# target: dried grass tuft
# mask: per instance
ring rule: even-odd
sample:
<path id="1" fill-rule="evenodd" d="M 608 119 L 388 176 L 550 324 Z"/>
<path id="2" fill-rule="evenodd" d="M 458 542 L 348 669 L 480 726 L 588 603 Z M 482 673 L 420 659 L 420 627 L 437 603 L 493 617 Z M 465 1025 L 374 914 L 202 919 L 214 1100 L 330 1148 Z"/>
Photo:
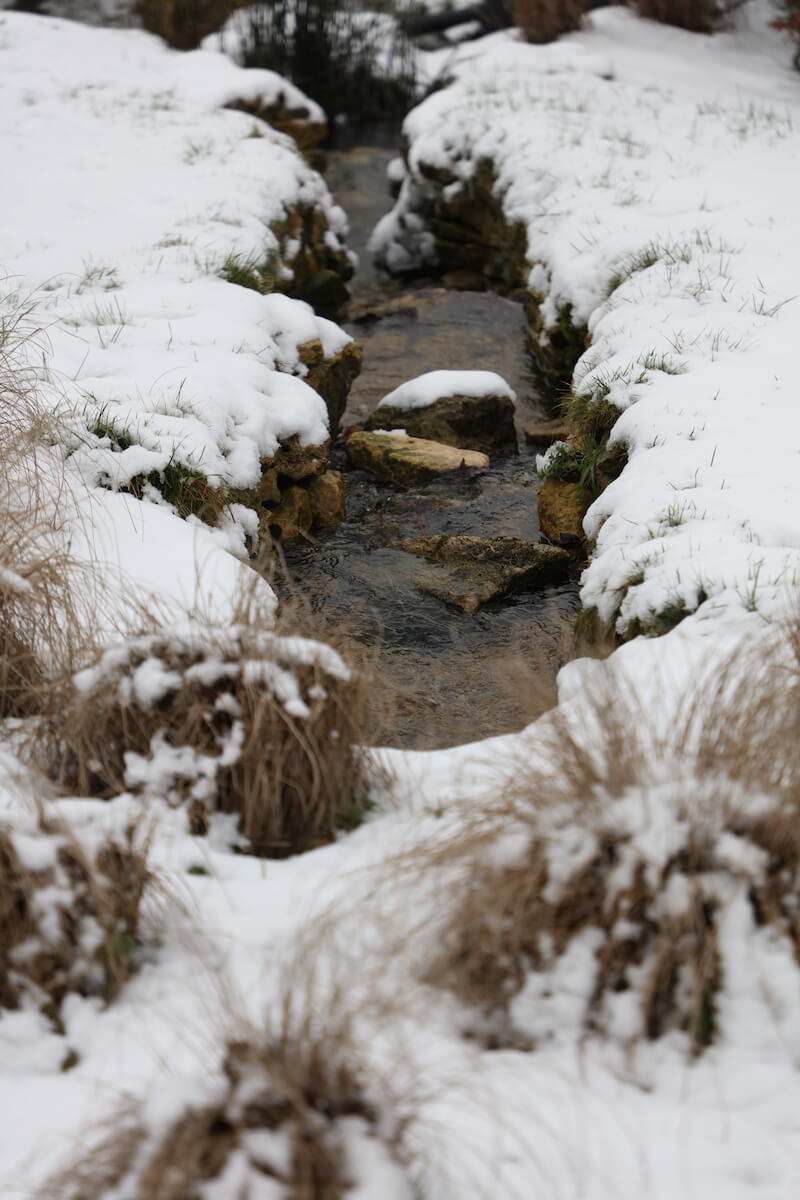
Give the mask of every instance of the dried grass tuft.
<path id="1" fill-rule="evenodd" d="M 145 29 L 161 37 L 176 49 L 189 50 L 197 48 L 204 38 L 219 30 L 233 13 L 243 5 L 243 0 L 137 0 L 137 13 Z"/>
<path id="2" fill-rule="evenodd" d="M 108 836 L 91 852 L 64 826 L 40 812 L 36 829 L 25 832 L 0 827 L 0 1007 L 15 1008 L 27 997 L 42 1005 L 58 1025 L 61 1001 L 70 992 L 102 996 L 107 1003 L 113 1000 L 142 959 L 141 914 L 143 897 L 155 884 L 147 863 L 150 838 L 134 823 L 118 836 Z"/>
<path id="3" fill-rule="evenodd" d="M 55 441 L 54 422 L 37 397 L 39 381 L 35 364 L 41 333 L 33 323 L 33 309 L 11 297 L 0 297 L 0 564 L 0 716 L 26 716 L 38 710 L 45 681 L 54 661 L 67 662 L 78 647 L 80 622 L 76 618 L 74 599 L 75 570 L 60 516 L 65 486 L 59 458 L 49 448 Z"/>
<path id="4" fill-rule="evenodd" d="M 726 982 L 718 930 L 730 903 L 745 896 L 753 927 L 772 926 L 800 960 L 800 658 L 790 662 L 785 635 L 735 655 L 724 669 L 694 682 L 693 692 L 661 734 L 653 732 L 659 713 L 639 708 L 631 682 L 613 660 L 596 668 L 594 681 L 580 697 L 552 711 L 539 723 L 535 765 L 520 765 L 518 777 L 483 820 L 438 855 L 456 867 L 457 891 L 442 937 L 442 951 L 428 973 L 428 980 L 453 989 L 483 1013 L 491 1037 L 510 1038 L 510 1003 L 532 976 L 540 976 L 542 995 L 558 992 L 557 976 L 568 954 L 582 945 L 589 961 L 584 1028 L 637 1040 L 677 1030 L 687 1035 L 696 1053 L 711 1043 L 718 1020 L 718 997 Z M 522 835 L 523 851 L 504 855 L 501 842 L 508 834 Z M 800 620 L 790 632 L 789 643 L 800 649 Z"/>
<path id="5" fill-rule="evenodd" d="M 562 34 L 578 29 L 585 14 L 592 6 L 591 0 L 515 0 L 513 7 L 515 24 L 519 27 L 527 41 L 533 43 L 545 43 L 553 41 Z"/>
<path id="6" fill-rule="evenodd" d="M 745 0 L 633 0 L 634 6 L 641 16 L 652 20 L 677 26 L 690 31 L 710 34 L 717 28 L 723 27 L 735 11 L 742 6 Z"/>
<path id="7" fill-rule="evenodd" d="M 123 641 L 97 653 L 86 669 L 51 686 L 49 709 L 35 731 L 37 752 L 60 787 L 68 792 L 109 798 L 124 791 L 165 797 L 173 804 L 186 803 L 192 832 L 205 834 L 213 812 L 239 814 L 239 829 L 255 853 L 276 856 L 298 853 L 333 839 L 338 831 L 359 825 L 369 805 L 367 766 L 360 747 L 367 742 L 380 706 L 365 655 L 351 667 L 333 647 L 298 633 L 298 613 L 289 606 L 276 625 L 266 613 L 248 610 L 246 603 L 228 629 L 198 618 Z M 348 661 L 354 663 L 355 647 L 347 647 Z M 320 636 L 320 621 L 316 617 L 314 634 Z"/>
<path id="8" fill-rule="evenodd" d="M 213 1182 L 214 1195 L 259 1196 L 269 1183 L 289 1200 L 341 1200 L 359 1181 L 349 1151 L 355 1137 L 368 1137 L 373 1161 L 377 1146 L 399 1175 L 405 1166 L 401 1146 L 405 1124 L 391 1115 L 384 1086 L 368 1080 L 349 1018 L 333 1006 L 321 1021 L 308 1005 L 308 997 L 303 990 L 287 992 L 271 1033 L 229 1041 L 217 1098 L 184 1109 L 170 1124 L 150 1131 L 145 1105 L 137 1111 L 128 1103 L 110 1125 L 109 1135 L 85 1157 L 57 1174 L 59 1200 L 96 1200 L 112 1189 L 135 1200 L 190 1200 L 205 1194 L 204 1185 Z M 45 1184 L 41 1196 L 56 1194 Z"/>

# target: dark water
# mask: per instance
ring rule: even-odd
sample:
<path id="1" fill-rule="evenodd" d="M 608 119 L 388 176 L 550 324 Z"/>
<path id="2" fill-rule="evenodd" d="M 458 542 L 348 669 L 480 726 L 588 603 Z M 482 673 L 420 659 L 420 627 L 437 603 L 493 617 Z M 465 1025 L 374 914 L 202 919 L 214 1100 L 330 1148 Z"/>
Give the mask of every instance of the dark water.
<path id="1" fill-rule="evenodd" d="M 314 609 L 347 622 L 364 640 L 380 646 L 378 669 L 401 693 L 394 744 L 427 748 L 451 745 L 521 728 L 530 718 L 518 672 L 550 676 L 572 654 L 572 628 L 577 607 L 576 580 L 518 596 L 468 616 L 419 591 L 416 584 L 424 567 L 420 560 L 392 546 L 400 537 L 436 534 L 513 535 L 537 541 L 540 535 L 536 511 L 537 479 L 533 459 L 520 436 L 522 452 L 518 458 L 496 460 L 484 471 L 445 474 L 423 485 L 404 489 L 361 472 L 346 473 L 348 517 L 342 525 L 309 541 L 292 543 L 286 549 L 287 566 Z M 522 306 L 492 294 L 447 289 L 433 281 L 414 286 L 380 277 L 369 261 L 365 244 L 376 222 L 390 206 L 385 171 L 393 150 L 365 144 L 330 152 L 325 177 L 351 222 L 350 244 L 361 256 L 361 267 L 352 283 L 351 321 L 344 326 L 365 348 L 364 370 L 353 387 L 343 425 L 358 424 L 394 386 L 422 372 L 439 368 L 497 370 L 518 393 L 518 425 L 546 416 L 529 375 Z M 348 471 L 341 444 L 334 451 L 335 466 Z"/>

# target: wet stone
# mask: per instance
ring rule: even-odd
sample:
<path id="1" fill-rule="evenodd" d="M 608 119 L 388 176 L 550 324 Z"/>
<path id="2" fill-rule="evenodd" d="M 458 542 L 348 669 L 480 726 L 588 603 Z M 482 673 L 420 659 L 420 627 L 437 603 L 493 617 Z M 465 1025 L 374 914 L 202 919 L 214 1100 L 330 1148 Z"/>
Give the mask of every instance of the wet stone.
<path id="1" fill-rule="evenodd" d="M 307 489 L 314 527 L 327 526 L 335 526 L 346 518 L 344 481 L 341 473 L 337 471 L 328 471 L 311 479 Z"/>
<path id="2" fill-rule="evenodd" d="M 468 468 L 484 468 L 489 466 L 489 458 L 485 454 L 432 441 L 394 433 L 372 432 L 359 432 L 351 435 L 346 444 L 346 453 L 352 465 L 359 469 L 372 471 L 400 484 L 410 484 L 426 480 L 444 472 Z"/>
<path id="3" fill-rule="evenodd" d="M 421 571 L 418 581 L 420 589 L 467 613 L 475 613 L 481 606 L 525 590 L 532 590 L 566 577 L 570 566 L 570 556 L 565 550 L 515 537 L 499 537 L 487 538 L 459 535 L 441 535 L 432 537 L 406 538 L 397 544 L 400 549 L 423 558 L 429 566 Z"/>
<path id="4" fill-rule="evenodd" d="M 305 535 L 310 531 L 313 520 L 312 504 L 307 490 L 299 486 L 291 486 L 283 491 L 280 504 L 268 514 L 267 520 L 270 531 L 285 539 Z"/>

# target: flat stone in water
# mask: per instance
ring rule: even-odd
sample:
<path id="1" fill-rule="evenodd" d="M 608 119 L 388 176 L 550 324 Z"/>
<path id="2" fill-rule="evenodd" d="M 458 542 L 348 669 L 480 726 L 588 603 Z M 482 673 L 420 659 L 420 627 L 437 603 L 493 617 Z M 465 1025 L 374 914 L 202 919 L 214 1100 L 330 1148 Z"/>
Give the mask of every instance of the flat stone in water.
<path id="1" fill-rule="evenodd" d="M 515 537 L 486 538 L 461 535 L 439 535 L 434 537 L 406 538 L 397 543 L 400 549 L 424 558 L 429 565 L 420 572 L 418 583 L 420 589 L 467 613 L 475 613 L 482 605 L 520 591 L 533 589 L 567 577 L 570 565 L 570 556 L 565 550 Z"/>
<path id="2" fill-rule="evenodd" d="M 467 468 L 489 467 L 489 458 L 485 454 L 432 441 L 389 432 L 359 432 L 351 435 L 346 444 L 346 450 L 349 460 L 356 468 L 373 471 L 400 484 L 408 484 L 426 480 L 444 472 Z"/>

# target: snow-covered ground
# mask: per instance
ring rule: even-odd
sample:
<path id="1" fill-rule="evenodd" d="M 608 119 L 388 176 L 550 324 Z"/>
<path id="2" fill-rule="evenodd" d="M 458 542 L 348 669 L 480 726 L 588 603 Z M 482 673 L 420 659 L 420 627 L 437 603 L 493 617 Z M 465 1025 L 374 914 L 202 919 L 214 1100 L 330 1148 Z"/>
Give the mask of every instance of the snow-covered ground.
<path id="1" fill-rule="evenodd" d="M 529 771 L 558 791 L 572 740 L 589 754 L 603 735 L 603 706 L 616 711 L 623 729 L 607 742 L 591 809 L 549 813 L 550 892 L 608 835 L 628 837 L 625 861 L 657 873 L 683 845 L 694 807 L 708 800 L 693 778 L 693 733 L 664 751 L 692 700 L 715 707 L 717 737 L 733 694 L 744 701 L 764 669 L 785 670 L 777 619 L 796 587 L 800 538 L 794 296 L 800 267 L 800 89 L 785 46 L 765 30 L 761 4 L 745 7 L 753 28 L 707 40 L 639 21 L 625 10 L 598 10 L 582 32 L 549 47 L 525 47 L 507 33 L 460 50 L 450 66 L 459 79 L 408 117 L 412 159 L 469 170 L 483 156 L 495 162 L 508 218 L 526 223 L 532 281 L 552 314 L 565 301 L 589 324 L 593 343 L 576 371 L 576 388 L 602 390 L 623 412 L 614 435 L 627 444 L 629 464 L 586 516 L 597 546 L 584 580 L 584 601 L 624 625 L 678 599 L 697 611 L 662 639 L 636 639 L 615 653 L 611 667 L 578 661 L 561 672 L 561 712 L 516 735 L 436 754 L 376 754 L 395 774 L 377 784 L 370 821 L 333 845 L 281 862 L 233 852 L 230 819 L 202 839 L 188 832 L 185 811 L 150 796 L 151 860 L 164 885 L 145 908 L 148 956 L 108 1008 L 95 995 L 67 995 L 59 1027 L 32 1004 L 0 1013 L 0 1190 L 9 1196 L 88 1197 L 68 1185 L 59 1167 L 135 1112 L 146 1137 L 220 1096 L 225 1042 L 282 1025 L 281 998 L 293 987 L 333 1057 L 357 1046 L 382 1139 L 400 1141 L 399 1166 L 353 1114 L 339 1122 L 353 1198 L 478 1197 L 608 1200 L 787 1200 L 800 1194 L 800 981 L 789 936 L 775 925 L 755 926 L 746 883 L 766 862 L 741 832 L 758 795 L 740 798 L 729 779 L 710 827 L 720 849 L 703 882 L 720 908 L 719 949 L 725 970 L 713 1045 L 694 1059 L 685 1032 L 631 1043 L 636 985 L 612 998 L 605 1035 L 583 1033 L 596 937 L 590 926 L 530 978 L 511 1005 L 514 1025 L 536 1048 L 488 1050 L 462 1036 L 479 1019 L 448 992 L 421 981 L 438 954 L 449 916 L 485 863 L 513 861 L 528 841 L 512 814 L 475 855 L 435 856 L 448 840 L 479 831 L 485 812 Z M 46 19 L 0 16 L 0 129 L 11 186 L 0 189 L 0 260 L 9 274 L 9 304 L 34 291 L 49 345 L 49 375 L 39 383 L 64 422 L 73 549 L 82 559 L 128 569 L 135 584 L 181 607 L 211 606 L 223 626 L 243 567 L 225 548 L 237 539 L 186 523 L 162 506 L 94 486 L 125 481 L 124 457 L 90 432 L 97 413 L 111 408 L 136 434 L 131 475 L 166 453 L 245 487 L 277 438 L 296 431 L 309 442 L 324 434 L 324 406 L 297 374 L 296 344 L 318 335 L 337 348 L 345 336 L 282 296 L 259 296 L 216 277 L 227 255 L 261 256 L 277 248 L 269 227 L 300 194 L 323 206 L 336 239 L 345 229 L 322 184 L 280 136 L 249 137 L 251 118 L 218 108 L 250 79 L 212 55 L 175 56 L 141 33 L 87 30 Z M 53 864 L 55 849 L 30 818 L 31 800 L 48 792 L 5 753 L 0 818 L 31 871 Z M 47 799 L 90 847 L 128 827 L 143 802 L 126 794 L 113 800 Z M 278 1200 L 287 1190 L 238 1154 L 204 1199 Z M 741 671 L 718 689 L 718 665 L 739 637 L 749 643 Z M 281 1133 L 263 1131 L 250 1157 L 285 1164 Z M 663 915 L 679 914 L 688 889 L 678 882 L 665 894 Z M 146 1200 L 131 1186 L 104 1190 L 96 1198 Z M 608 294 L 613 275 L 638 267 Z"/>

